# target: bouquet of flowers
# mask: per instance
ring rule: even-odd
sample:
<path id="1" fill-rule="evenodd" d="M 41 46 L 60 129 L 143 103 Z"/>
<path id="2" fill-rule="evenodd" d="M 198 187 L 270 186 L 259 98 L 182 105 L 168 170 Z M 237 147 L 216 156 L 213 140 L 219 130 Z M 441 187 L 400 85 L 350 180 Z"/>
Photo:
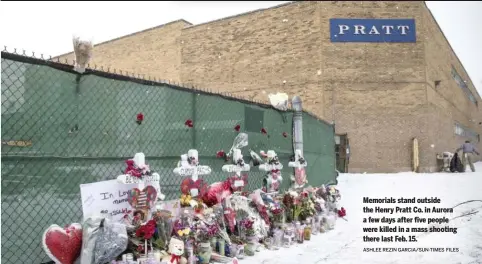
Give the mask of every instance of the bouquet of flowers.
<path id="1" fill-rule="evenodd" d="M 297 192 L 292 191 L 290 192 L 286 192 L 283 197 L 282 202 L 286 210 L 286 221 L 290 223 L 296 221 L 298 217 L 299 213 L 299 207 L 298 209 L 299 200 L 299 196 Z"/>
<path id="2" fill-rule="evenodd" d="M 297 206 L 299 211 L 298 218 L 303 221 L 310 217 L 314 216 L 316 212 L 315 208 L 315 204 L 312 201 L 310 197 L 308 192 L 302 192 L 301 196 L 300 197 L 300 202 Z"/>
<path id="3" fill-rule="evenodd" d="M 210 224 L 202 222 L 202 223 L 197 226 L 195 231 L 196 235 L 196 240 L 201 243 L 205 242 L 209 242 L 212 238 L 217 236 L 220 232 L 220 228 L 218 224 L 216 223 Z"/>
<path id="4" fill-rule="evenodd" d="M 254 223 L 255 222 L 248 218 L 244 218 L 246 219 L 241 220 L 239 224 L 241 228 L 245 233 L 246 237 L 250 237 L 255 236 Z"/>
<path id="5" fill-rule="evenodd" d="M 153 219 L 156 223 L 156 232 L 153 241 L 154 247 L 161 249 L 167 249 L 168 244 L 172 233 L 173 224 L 172 219 L 172 212 L 165 210 L 157 210 L 153 215 Z"/>
<path id="6" fill-rule="evenodd" d="M 148 222 L 137 227 L 134 231 L 129 234 L 130 239 L 129 240 L 130 248 L 133 253 L 137 257 L 143 254 L 147 254 L 147 252 L 154 249 L 154 246 L 152 242 L 154 240 L 158 237 L 157 230 L 157 224 L 155 220 L 149 220 Z"/>
<path id="7" fill-rule="evenodd" d="M 172 235 L 186 242 L 191 239 L 193 239 L 195 238 L 195 234 L 192 230 L 190 226 L 186 225 L 179 219 L 175 221 L 173 227 L 173 233 Z"/>

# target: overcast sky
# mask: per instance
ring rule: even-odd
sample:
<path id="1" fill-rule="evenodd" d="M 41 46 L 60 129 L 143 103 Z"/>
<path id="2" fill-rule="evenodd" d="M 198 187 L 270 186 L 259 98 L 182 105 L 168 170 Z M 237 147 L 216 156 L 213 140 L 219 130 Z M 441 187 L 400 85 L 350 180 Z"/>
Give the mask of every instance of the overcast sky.
<path id="1" fill-rule="evenodd" d="M 101 1 L 83 2 L 1 2 L 0 6 L 0 44 L 12 48 L 23 49 L 53 56 L 72 51 L 72 35 L 76 34 L 82 37 L 93 38 L 94 44 L 182 18 L 194 24 L 202 23 L 232 15 L 285 3 L 284 1 L 232 2 L 177 2 L 173 1 L 157 2 L 105 2 Z M 427 3 L 455 51 L 464 65 L 478 91 L 482 95 L 482 2 L 441 2 L 435 1 Z"/>

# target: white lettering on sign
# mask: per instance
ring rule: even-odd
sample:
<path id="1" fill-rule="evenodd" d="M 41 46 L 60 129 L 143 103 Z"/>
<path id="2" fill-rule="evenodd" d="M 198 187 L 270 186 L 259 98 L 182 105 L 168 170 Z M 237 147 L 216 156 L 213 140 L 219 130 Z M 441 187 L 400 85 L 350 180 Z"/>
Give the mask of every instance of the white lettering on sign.
<path id="1" fill-rule="evenodd" d="M 406 35 L 407 34 L 406 32 L 409 28 L 409 26 L 405 26 L 407 25 L 403 26 L 401 25 L 396 28 L 399 29 L 402 35 Z"/>
<path id="2" fill-rule="evenodd" d="M 139 188 L 139 184 L 126 184 L 122 183 L 117 180 L 107 180 L 109 181 L 104 181 L 80 185 L 81 198 L 84 220 L 92 216 L 106 215 L 115 221 L 121 220 L 125 214 L 130 213 L 133 209 L 128 200 L 128 194 L 131 189 L 135 188 Z M 159 182 L 152 182 L 150 183 L 146 183 L 147 186 L 153 186 L 160 196 L 160 189 Z"/>
<path id="3" fill-rule="evenodd" d="M 411 28 L 407 25 L 399 25 L 395 27 L 396 26 L 390 25 L 383 25 L 379 28 L 376 27 L 378 26 L 373 26 L 369 28 L 369 31 L 365 26 L 361 25 L 354 25 L 353 28 L 353 34 L 358 35 L 380 35 L 382 31 L 382 33 L 390 36 L 395 28 L 401 35 L 407 35 L 407 31 Z M 347 31 L 350 31 L 350 26 L 346 25 L 338 25 L 338 29 L 339 29 L 338 33 L 339 35 L 343 35 L 347 33 Z"/>
<path id="4" fill-rule="evenodd" d="M 394 27 L 395 26 L 383 25 L 382 28 L 383 29 L 385 30 L 385 34 L 390 35 L 391 33 L 391 31 Z"/>
<path id="5" fill-rule="evenodd" d="M 373 26 L 368 34 L 373 35 L 373 34 L 377 35 L 381 34 L 380 33 L 376 27 L 374 26 Z"/>
<path id="6" fill-rule="evenodd" d="M 349 30 L 349 26 L 347 25 L 339 25 L 339 33 L 337 33 L 342 35 L 345 34 L 345 31 Z"/>
<path id="7" fill-rule="evenodd" d="M 361 34 L 365 35 L 365 26 L 361 25 L 354 25 L 355 32 L 353 33 L 357 35 L 360 34 L 361 31 Z"/>

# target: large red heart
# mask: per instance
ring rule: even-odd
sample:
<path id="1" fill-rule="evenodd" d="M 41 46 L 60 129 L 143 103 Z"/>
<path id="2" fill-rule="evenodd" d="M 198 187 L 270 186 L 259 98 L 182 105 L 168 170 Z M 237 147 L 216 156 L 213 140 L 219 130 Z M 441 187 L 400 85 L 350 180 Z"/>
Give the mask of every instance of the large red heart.
<path id="1" fill-rule="evenodd" d="M 80 255 L 82 246 L 82 227 L 79 223 L 74 223 L 64 228 L 57 225 L 52 225 L 44 232 L 42 240 L 43 248 L 46 253 L 50 258 L 53 262 L 60 264 L 73 264 Z"/>

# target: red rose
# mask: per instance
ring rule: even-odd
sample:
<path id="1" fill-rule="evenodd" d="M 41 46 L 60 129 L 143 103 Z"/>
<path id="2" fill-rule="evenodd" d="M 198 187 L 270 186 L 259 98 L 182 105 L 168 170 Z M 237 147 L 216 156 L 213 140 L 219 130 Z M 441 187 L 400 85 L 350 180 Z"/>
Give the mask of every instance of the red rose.
<path id="1" fill-rule="evenodd" d="M 265 128 L 262 128 L 261 131 L 262 134 L 267 134 L 267 132 Z"/>
<path id="2" fill-rule="evenodd" d="M 240 130 L 240 125 L 239 124 L 235 126 L 234 129 L 235 131 L 239 132 Z"/>
<path id="3" fill-rule="evenodd" d="M 191 128 L 193 127 L 193 121 L 189 119 L 185 121 L 185 125 Z"/>
<path id="4" fill-rule="evenodd" d="M 225 156 L 225 152 L 222 150 L 220 151 L 218 151 L 216 155 L 217 158 L 223 158 Z"/>
<path id="5" fill-rule="evenodd" d="M 136 122 L 140 125 L 143 121 L 144 119 L 144 115 L 142 113 L 138 113 L 136 118 Z"/>
<path id="6" fill-rule="evenodd" d="M 345 217 L 346 215 L 346 211 L 343 207 L 339 210 L 338 211 L 338 216 L 341 217 Z"/>

